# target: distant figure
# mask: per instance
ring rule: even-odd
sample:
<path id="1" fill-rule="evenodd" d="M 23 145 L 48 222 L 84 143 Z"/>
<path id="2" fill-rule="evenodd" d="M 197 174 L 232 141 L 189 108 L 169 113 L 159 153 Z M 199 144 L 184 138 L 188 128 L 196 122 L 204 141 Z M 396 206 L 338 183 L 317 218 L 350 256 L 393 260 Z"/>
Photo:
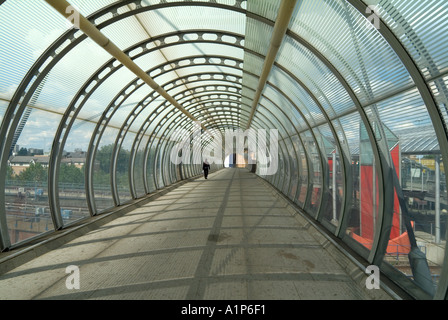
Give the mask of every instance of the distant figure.
<path id="1" fill-rule="evenodd" d="M 207 179 L 210 167 L 209 163 L 208 163 L 206 159 L 203 163 L 203 170 L 205 179 Z"/>

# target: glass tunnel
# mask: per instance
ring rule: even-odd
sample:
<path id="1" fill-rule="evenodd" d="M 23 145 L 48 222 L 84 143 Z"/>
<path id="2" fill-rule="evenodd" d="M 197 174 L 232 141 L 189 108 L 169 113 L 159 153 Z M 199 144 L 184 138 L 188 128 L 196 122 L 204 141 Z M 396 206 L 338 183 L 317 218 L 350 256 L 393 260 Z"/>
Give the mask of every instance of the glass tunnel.
<path id="1" fill-rule="evenodd" d="M 446 299 L 448 285 L 447 220 L 448 112 L 448 3 L 444 0 L 247 0 L 205 0 L 201 1 L 151 0 L 0 0 L 0 251 L 12 251 L 21 245 L 137 200 L 165 187 L 201 174 L 204 155 L 210 158 L 212 172 L 228 166 L 246 167 L 271 184 L 308 216 L 370 264 L 379 266 L 382 273 L 417 299 Z M 230 133 L 242 133 L 240 148 L 225 147 L 218 137 L 228 137 Z"/>

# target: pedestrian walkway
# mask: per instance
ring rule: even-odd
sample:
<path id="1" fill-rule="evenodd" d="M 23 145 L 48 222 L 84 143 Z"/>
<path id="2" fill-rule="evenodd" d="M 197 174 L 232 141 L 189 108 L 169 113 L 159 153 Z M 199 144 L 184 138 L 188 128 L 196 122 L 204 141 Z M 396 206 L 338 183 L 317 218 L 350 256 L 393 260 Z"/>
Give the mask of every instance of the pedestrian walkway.
<path id="1" fill-rule="evenodd" d="M 109 299 L 218 300 L 229 299 L 233 300 L 348 299 L 385 299 L 389 297 L 381 290 L 366 290 L 365 285 L 365 274 L 344 256 L 304 218 L 295 212 L 285 200 L 275 195 L 275 191 L 263 180 L 244 169 L 224 169 L 209 175 L 208 181 L 202 178 L 186 183 L 153 201 L 22 265 L 0 276 L 0 299 Z M 79 289 L 75 288 L 79 278 Z M 75 269 L 66 268 L 74 265 Z"/>

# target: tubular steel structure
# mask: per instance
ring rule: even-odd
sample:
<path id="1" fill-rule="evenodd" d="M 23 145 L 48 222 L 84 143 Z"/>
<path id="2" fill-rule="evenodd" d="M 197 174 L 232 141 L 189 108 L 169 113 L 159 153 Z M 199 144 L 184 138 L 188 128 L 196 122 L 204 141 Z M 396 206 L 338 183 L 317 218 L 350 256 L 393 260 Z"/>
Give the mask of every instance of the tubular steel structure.
<path id="1" fill-rule="evenodd" d="M 212 164 L 212 170 L 219 170 L 235 159 L 274 186 L 304 212 L 369 263 L 379 266 L 384 274 L 416 299 L 448 299 L 448 254 L 446 250 L 447 209 L 448 121 L 448 42 L 448 2 L 444 0 L 247 0 L 178 1 L 174 0 L 39 0 L 32 1 L 8 0 L 0 3 L 0 251 L 15 250 L 18 246 L 145 197 L 157 190 L 201 174 L 202 152 L 213 145 L 217 134 L 253 130 L 278 130 L 278 147 L 274 153 L 272 135 L 269 143 L 271 164 L 278 161 L 278 169 L 271 173 L 264 162 L 251 163 L 251 146 L 261 144 L 260 138 L 248 137 L 243 153 L 223 153 L 223 159 Z M 177 150 L 180 129 L 201 136 L 199 143 L 188 139 L 189 148 Z M 183 159 L 181 163 L 173 162 L 173 156 Z"/>

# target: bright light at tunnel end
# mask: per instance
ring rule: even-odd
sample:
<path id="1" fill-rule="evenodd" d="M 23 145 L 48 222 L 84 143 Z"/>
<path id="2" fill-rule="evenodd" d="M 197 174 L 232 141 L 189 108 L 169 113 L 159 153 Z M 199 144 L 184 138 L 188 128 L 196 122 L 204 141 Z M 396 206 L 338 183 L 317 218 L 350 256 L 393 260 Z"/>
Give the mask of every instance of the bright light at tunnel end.
<path id="1" fill-rule="evenodd" d="M 278 129 L 248 129 L 245 131 L 241 130 L 227 129 L 223 132 L 219 130 L 210 129 L 204 132 L 199 123 L 195 123 L 191 130 L 183 129 L 177 129 L 169 138 L 170 141 L 176 142 L 172 148 L 170 154 L 170 159 L 172 163 L 176 165 L 183 164 L 190 164 L 201 165 L 205 161 L 211 164 L 223 165 L 225 157 L 231 154 L 239 155 L 236 159 L 236 165 L 241 166 L 252 165 L 256 165 L 261 175 L 273 175 L 277 173 L 278 167 Z"/>

